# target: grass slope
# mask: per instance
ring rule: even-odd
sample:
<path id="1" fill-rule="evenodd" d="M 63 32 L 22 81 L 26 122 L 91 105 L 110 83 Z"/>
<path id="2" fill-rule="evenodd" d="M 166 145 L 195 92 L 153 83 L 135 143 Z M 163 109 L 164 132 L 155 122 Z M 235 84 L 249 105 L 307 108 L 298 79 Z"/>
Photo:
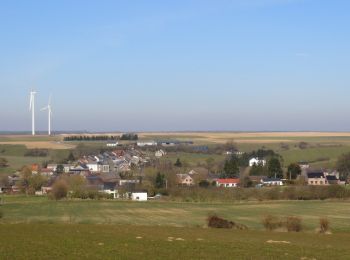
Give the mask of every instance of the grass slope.
<path id="1" fill-rule="evenodd" d="M 202 227 L 205 223 L 206 216 L 210 213 L 216 213 L 221 216 L 238 222 L 246 225 L 250 228 L 259 230 L 263 229 L 261 221 L 265 215 L 270 214 L 283 217 L 293 215 L 302 217 L 305 230 L 312 232 L 318 227 L 320 217 L 325 217 L 329 218 L 333 232 L 341 232 L 350 231 L 350 201 L 283 201 L 230 203 L 188 203 L 166 202 L 144 202 L 106 201 L 93 201 L 89 200 L 83 201 L 79 200 L 75 201 L 53 201 L 49 200 L 45 197 L 39 197 L 5 196 L 3 200 L 2 210 L 4 213 L 3 223 L 65 223 L 110 224 L 149 225 L 157 225 L 181 227 Z"/>
<path id="2" fill-rule="evenodd" d="M 350 251 L 348 244 L 350 234 L 341 234 L 329 235 L 267 232 L 251 231 L 219 230 L 215 229 L 136 226 L 124 225 L 89 225 L 35 224 L 29 225 L 21 224 L 13 225 L 0 225 L 0 259 L 79 259 L 83 258 L 92 259 L 350 259 Z M 284 242 L 271 243 L 267 241 L 286 241 Z"/>

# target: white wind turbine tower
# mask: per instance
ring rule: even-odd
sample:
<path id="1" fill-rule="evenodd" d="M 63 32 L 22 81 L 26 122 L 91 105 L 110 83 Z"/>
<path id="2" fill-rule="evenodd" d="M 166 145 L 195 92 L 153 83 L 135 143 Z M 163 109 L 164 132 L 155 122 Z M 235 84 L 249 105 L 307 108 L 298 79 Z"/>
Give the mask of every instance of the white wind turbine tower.
<path id="1" fill-rule="evenodd" d="M 33 111 L 32 112 L 32 134 L 34 137 L 35 133 L 35 96 L 36 92 L 32 90 L 30 93 L 30 99 L 29 110 Z"/>
<path id="2" fill-rule="evenodd" d="M 51 136 L 51 118 L 52 114 L 51 99 L 51 94 L 49 98 L 48 104 L 47 106 L 41 109 L 41 111 L 47 110 L 48 112 L 48 135 Z"/>

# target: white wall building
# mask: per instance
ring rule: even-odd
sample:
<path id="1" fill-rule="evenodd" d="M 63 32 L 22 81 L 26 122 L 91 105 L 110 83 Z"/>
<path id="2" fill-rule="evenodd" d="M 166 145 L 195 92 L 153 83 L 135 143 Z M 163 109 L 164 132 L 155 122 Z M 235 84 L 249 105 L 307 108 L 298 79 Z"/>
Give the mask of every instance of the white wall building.
<path id="1" fill-rule="evenodd" d="M 137 146 L 143 147 L 146 146 L 155 146 L 158 144 L 154 141 L 145 141 L 141 142 L 137 142 Z"/>
<path id="2" fill-rule="evenodd" d="M 114 142 L 116 143 L 107 143 L 106 146 L 109 147 L 116 147 L 118 144 L 118 142 Z"/>
<path id="3" fill-rule="evenodd" d="M 266 164 L 266 160 L 257 158 L 253 158 L 249 160 L 249 166 L 252 167 L 254 165 L 258 165 L 265 166 Z"/>
<path id="4" fill-rule="evenodd" d="M 131 199 L 134 201 L 147 201 L 147 193 L 145 192 L 133 192 L 131 195 Z"/>

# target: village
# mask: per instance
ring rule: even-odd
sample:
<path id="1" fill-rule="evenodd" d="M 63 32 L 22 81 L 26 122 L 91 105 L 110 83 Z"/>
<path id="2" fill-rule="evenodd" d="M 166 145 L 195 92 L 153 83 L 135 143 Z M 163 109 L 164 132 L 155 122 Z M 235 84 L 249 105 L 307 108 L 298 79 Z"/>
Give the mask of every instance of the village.
<path id="1" fill-rule="evenodd" d="M 257 153 L 248 154 L 237 150 L 229 150 L 224 152 L 226 157 L 224 165 L 221 169 L 215 171 L 210 168 L 202 166 L 194 167 L 184 167 L 179 159 L 173 164 L 167 158 L 167 150 L 177 147 L 183 147 L 198 152 L 199 148 L 191 141 L 164 140 L 138 141 L 131 144 L 121 146 L 118 142 L 107 141 L 105 145 L 107 150 L 101 153 L 87 154 L 75 159 L 72 152 L 66 163 L 48 163 L 44 165 L 34 164 L 28 165 L 8 176 L 6 180 L 2 179 L 0 183 L 0 193 L 12 194 L 29 193 L 38 196 L 50 195 L 55 184 L 64 178 L 67 183 L 71 182 L 66 178 L 74 177 L 79 183 L 79 192 L 78 198 L 90 198 L 87 194 L 81 196 L 82 192 L 94 192 L 95 196 L 89 196 L 94 199 L 97 193 L 109 199 L 143 201 L 159 199 L 168 195 L 167 189 L 176 187 L 180 189 L 207 188 L 215 189 L 228 188 L 255 188 L 302 185 L 311 186 L 345 185 L 347 180 L 341 178 L 339 172 L 335 170 L 312 169 L 308 162 L 299 162 L 292 165 L 293 167 L 283 174 L 278 168 L 273 172 L 267 172 L 268 165 L 278 157 L 251 157 Z M 239 160 L 244 160 L 248 167 L 239 167 Z M 68 194 L 75 194 L 72 188 L 68 186 Z M 30 178 L 35 178 L 34 185 L 30 185 Z M 229 168 L 230 163 L 237 163 L 233 168 Z M 259 174 L 253 173 L 260 169 Z"/>

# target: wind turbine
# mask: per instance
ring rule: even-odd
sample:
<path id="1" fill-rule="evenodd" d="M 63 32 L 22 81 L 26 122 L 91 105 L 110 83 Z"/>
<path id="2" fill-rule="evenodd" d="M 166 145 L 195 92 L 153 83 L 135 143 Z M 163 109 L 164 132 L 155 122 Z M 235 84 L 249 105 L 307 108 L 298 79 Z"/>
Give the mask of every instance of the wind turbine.
<path id="1" fill-rule="evenodd" d="M 51 118 L 52 114 L 51 101 L 51 94 L 49 98 L 48 104 L 47 106 L 41 109 L 41 111 L 47 110 L 48 112 L 48 134 L 50 137 L 51 133 Z"/>
<path id="2" fill-rule="evenodd" d="M 32 90 L 31 89 L 30 96 L 30 100 L 29 109 L 32 113 L 32 134 L 34 137 L 35 133 L 35 96 L 36 92 Z"/>

